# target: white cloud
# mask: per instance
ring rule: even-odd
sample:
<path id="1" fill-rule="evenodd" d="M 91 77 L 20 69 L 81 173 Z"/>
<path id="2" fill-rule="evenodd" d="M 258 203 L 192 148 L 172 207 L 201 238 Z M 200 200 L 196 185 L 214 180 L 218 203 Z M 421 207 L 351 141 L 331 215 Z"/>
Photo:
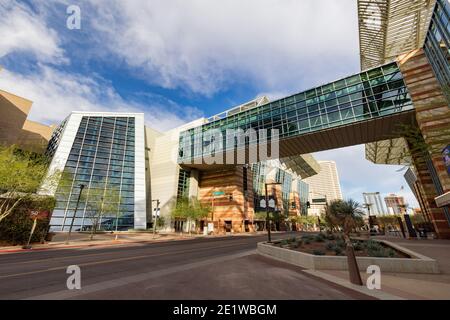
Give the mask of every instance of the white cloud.
<path id="1" fill-rule="evenodd" d="M 293 0 L 280 1 L 276 0 L 238 0 L 218 1 L 204 0 L 142 1 L 132 0 L 126 1 L 112 0 L 86 1 L 82 5 L 82 16 L 89 15 L 82 28 L 92 28 L 97 34 L 98 43 L 125 60 L 127 64 L 148 81 L 169 88 L 180 88 L 203 94 L 210 95 L 227 87 L 232 82 L 240 83 L 250 81 L 263 90 L 273 91 L 298 89 L 303 83 L 315 84 L 349 73 L 349 64 L 357 68 L 358 48 L 356 2 L 352 0 L 305 0 L 301 1 Z"/>
<path id="2" fill-rule="evenodd" d="M 60 42 L 55 31 L 47 27 L 44 19 L 28 9 L 23 5 L 19 4 L 15 1 L 7 0 L 0 0 L 0 14 L 1 18 L 0 29 L 0 58 L 12 53 L 32 53 L 38 61 L 55 62 L 66 62 L 67 60 L 64 56 L 64 51 L 60 46 Z"/>
<path id="3" fill-rule="evenodd" d="M 336 163 L 340 180 L 342 191 L 344 198 L 352 198 L 363 204 L 362 192 L 380 192 L 383 198 L 390 193 L 404 196 L 407 203 L 414 207 L 418 207 L 418 203 L 406 182 L 403 176 L 405 172 L 402 166 L 375 164 L 365 159 L 364 145 L 358 145 L 349 147 L 319 152 L 313 154 L 317 160 L 334 160 Z M 403 185 L 403 190 L 400 189 Z"/>
<path id="4" fill-rule="evenodd" d="M 17 74 L 4 69 L 0 73 L 0 88 L 33 101 L 33 105 L 29 117 L 34 120 L 49 124 L 61 122 L 72 111 L 101 111 L 134 112 L 144 112 L 146 121 L 149 126 L 162 131 L 181 125 L 187 121 L 199 117 L 201 113 L 195 108 L 191 107 L 183 108 L 172 101 L 160 98 L 156 103 L 145 104 L 134 101 L 125 101 L 108 82 L 100 78 L 88 77 L 62 72 L 48 66 L 39 65 L 38 71 L 28 75 Z M 182 110 L 189 111 L 179 117 L 176 112 Z"/>

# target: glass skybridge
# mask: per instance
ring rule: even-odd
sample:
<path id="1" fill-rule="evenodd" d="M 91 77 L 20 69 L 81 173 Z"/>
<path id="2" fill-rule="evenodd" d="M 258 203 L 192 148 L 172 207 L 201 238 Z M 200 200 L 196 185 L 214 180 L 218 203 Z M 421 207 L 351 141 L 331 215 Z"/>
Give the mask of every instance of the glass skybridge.
<path id="1" fill-rule="evenodd" d="M 189 163 L 195 158 L 209 155 L 209 147 L 219 129 L 223 137 L 222 152 L 236 147 L 236 145 L 227 145 L 226 129 L 241 129 L 245 131 L 251 128 L 258 132 L 259 129 L 268 129 L 268 140 L 270 140 L 270 129 L 278 129 L 280 145 L 285 141 L 296 142 L 294 138 L 342 127 L 354 126 L 361 131 L 363 127 L 355 125 L 378 119 L 382 119 L 414 109 L 408 90 L 396 62 L 388 64 L 375 68 L 268 103 L 237 113 L 230 114 L 222 113 L 220 117 L 212 117 L 213 121 L 206 123 L 199 127 L 193 128 L 180 133 L 178 163 Z M 357 138 L 343 145 L 348 145 L 369 142 L 377 137 L 364 133 L 361 138 Z M 280 157 L 293 155 L 297 151 L 280 151 Z M 316 151 L 317 148 L 306 148 L 304 153 Z M 371 131 L 376 129 L 367 127 L 363 130 Z M 391 125 L 386 130 L 392 131 Z M 345 136 L 348 140 L 349 130 Z M 222 151 L 215 148 L 215 152 Z M 318 148 L 324 150 L 324 146 Z"/>

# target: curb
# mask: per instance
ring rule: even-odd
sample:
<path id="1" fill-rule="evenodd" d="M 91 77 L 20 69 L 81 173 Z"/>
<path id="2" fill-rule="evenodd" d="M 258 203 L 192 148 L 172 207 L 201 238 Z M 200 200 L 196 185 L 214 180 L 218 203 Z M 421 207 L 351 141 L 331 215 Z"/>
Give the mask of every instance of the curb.
<path id="1" fill-rule="evenodd" d="M 53 247 L 41 247 L 29 249 L 16 248 L 12 249 L 0 249 L 0 255 L 16 253 L 24 253 L 36 251 L 62 250 L 66 249 L 95 247 L 108 246 L 121 245 L 128 244 L 151 243 L 159 242 L 178 241 L 198 239 L 219 238 L 227 238 L 229 237 L 244 236 L 239 234 L 233 234 L 229 235 L 215 235 L 207 237 L 202 235 L 183 238 L 176 237 L 172 239 L 164 239 L 146 240 L 130 241 L 112 240 L 112 242 L 85 244 L 72 245 Z M 262 234 L 257 234 L 247 235 L 243 234 L 246 236 L 259 236 Z"/>
<path id="2" fill-rule="evenodd" d="M 364 286 L 360 286 L 352 284 L 347 280 L 315 270 L 306 269 L 302 271 L 311 275 L 333 283 L 347 288 L 375 298 L 381 300 L 405 300 L 407 299 L 388 293 L 384 292 L 380 290 L 371 290 Z"/>
<path id="3" fill-rule="evenodd" d="M 136 243 L 134 242 L 130 242 L 116 241 L 118 242 L 110 243 L 95 244 L 77 245 L 72 245 L 53 247 L 42 247 L 27 249 L 12 249 L 0 250 L 0 255 L 2 254 L 15 253 L 21 253 L 37 251 L 56 250 L 65 249 L 78 248 L 87 247 L 104 246 L 121 245 L 119 244 Z"/>

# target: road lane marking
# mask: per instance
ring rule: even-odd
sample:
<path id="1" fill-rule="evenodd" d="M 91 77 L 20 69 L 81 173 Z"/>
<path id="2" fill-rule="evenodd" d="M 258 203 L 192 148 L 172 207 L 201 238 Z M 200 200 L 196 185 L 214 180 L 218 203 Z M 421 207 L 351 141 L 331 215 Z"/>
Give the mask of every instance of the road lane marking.
<path id="1" fill-rule="evenodd" d="M 84 263 L 80 263 L 76 265 L 83 266 L 89 266 L 115 262 L 125 261 L 142 259 L 152 257 L 164 256 L 172 254 L 194 252 L 207 249 L 209 248 L 197 248 L 189 250 L 182 250 L 167 252 L 159 254 L 149 255 L 144 255 L 129 257 L 120 258 L 104 260 L 92 262 Z M 0 276 L 0 279 L 29 275 L 34 274 L 43 273 L 53 271 L 66 269 L 67 266 L 63 266 L 61 267 L 57 267 L 41 270 L 25 272 L 14 274 Z M 243 243 L 237 243 L 239 244 L 234 244 L 223 246 L 218 246 L 210 248 L 216 250 L 223 248 L 237 246 Z"/>
<path id="2" fill-rule="evenodd" d="M 119 253 L 125 253 L 129 255 L 130 251 L 121 251 L 119 252 L 107 252 L 97 253 L 78 255 L 59 257 L 54 257 L 46 259 L 38 259 L 23 261 L 17 262 L 3 263 L 0 265 L 1 267 L 11 265 L 25 264 L 29 264 L 39 262 L 44 262 L 44 260 L 50 261 L 54 261 L 67 259 L 83 257 L 89 257 L 105 255 Z M 249 243 L 246 241 L 236 241 L 235 244 L 244 244 Z M 201 243 L 196 243 L 196 245 L 198 244 L 199 245 L 206 244 L 210 245 L 212 243 L 207 243 L 203 242 Z M 142 248 L 142 246 L 138 246 L 140 247 L 133 251 L 138 251 L 146 248 Z M 165 247 L 157 247 L 160 248 L 167 248 Z M 206 246 L 202 246 L 202 248 L 204 247 Z M 173 246 L 168 246 L 171 247 Z"/>
<path id="3" fill-rule="evenodd" d="M 82 295 L 104 290 L 115 288 L 134 283 L 138 283 L 155 278 L 160 278 L 173 273 L 185 271 L 196 268 L 243 257 L 254 254 L 256 254 L 256 250 L 252 249 L 240 253 L 217 257 L 185 264 L 183 265 L 178 265 L 160 270 L 152 271 L 131 276 L 124 277 L 101 282 L 85 286 L 84 286 L 79 290 L 64 290 L 46 294 L 24 298 L 24 300 L 60 300 L 73 298 Z"/>

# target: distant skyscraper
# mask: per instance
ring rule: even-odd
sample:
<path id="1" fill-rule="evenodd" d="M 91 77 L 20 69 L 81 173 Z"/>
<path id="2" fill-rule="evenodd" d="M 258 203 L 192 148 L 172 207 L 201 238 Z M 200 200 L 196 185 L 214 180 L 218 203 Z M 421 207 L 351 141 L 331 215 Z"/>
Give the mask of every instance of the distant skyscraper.
<path id="1" fill-rule="evenodd" d="M 390 214 L 402 214 L 406 213 L 406 208 L 404 198 L 403 196 L 398 196 L 394 194 L 390 194 L 384 198 L 389 215 Z"/>
<path id="2" fill-rule="evenodd" d="M 386 211 L 384 206 L 379 192 L 369 192 L 367 193 L 363 193 L 364 203 L 364 204 L 368 209 L 368 213 L 371 215 L 385 215 Z"/>
<path id="3" fill-rule="evenodd" d="M 320 165 L 321 169 L 319 173 L 303 180 L 310 185 L 310 190 L 318 195 L 325 195 L 328 202 L 338 199 L 342 199 L 342 195 L 339 180 L 339 179 L 335 161 L 317 161 Z"/>
<path id="4" fill-rule="evenodd" d="M 309 185 L 309 199 L 311 207 L 307 214 L 312 215 L 320 215 L 321 211 L 323 211 L 326 202 L 330 203 L 331 201 L 344 198 L 342 196 L 336 164 L 334 161 L 317 161 L 320 165 L 321 169 L 319 173 L 303 180 Z"/>

